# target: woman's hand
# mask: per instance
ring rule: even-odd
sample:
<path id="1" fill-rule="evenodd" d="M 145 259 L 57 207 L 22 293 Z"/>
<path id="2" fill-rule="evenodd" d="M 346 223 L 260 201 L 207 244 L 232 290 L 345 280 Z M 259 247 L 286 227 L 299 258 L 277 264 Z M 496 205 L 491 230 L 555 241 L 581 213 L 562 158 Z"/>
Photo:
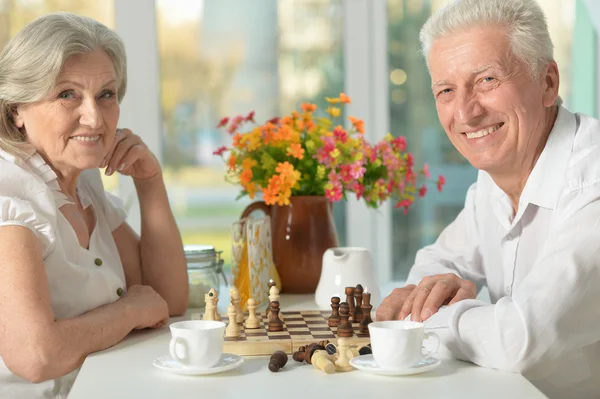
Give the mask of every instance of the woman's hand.
<path id="1" fill-rule="evenodd" d="M 128 129 L 117 129 L 114 142 L 105 157 L 101 167 L 106 167 L 106 175 L 110 176 L 116 171 L 124 175 L 130 176 L 135 179 L 142 180 L 151 179 L 160 174 L 160 165 L 154 154 L 150 151 L 141 138 Z"/>
<path id="2" fill-rule="evenodd" d="M 152 287 L 145 285 L 132 285 L 124 296 L 120 300 L 127 304 L 131 314 L 135 321 L 135 329 L 154 328 L 159 328 L 165 325 L 169 318 L 168 306 L 166 302 Z"/>

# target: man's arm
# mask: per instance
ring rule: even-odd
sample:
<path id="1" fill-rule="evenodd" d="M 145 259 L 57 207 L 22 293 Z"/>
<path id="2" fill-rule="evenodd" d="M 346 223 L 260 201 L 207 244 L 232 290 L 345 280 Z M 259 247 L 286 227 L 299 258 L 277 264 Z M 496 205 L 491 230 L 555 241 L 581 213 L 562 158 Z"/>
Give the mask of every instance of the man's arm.
<path id="1" fill-rule="evenodd" d="M 478 246 L 478 238 L 476 218 L 476 204 L 477 182 L 468 189 L 464 207 L 455 220 L 443 230 L 436 242 L 418 251 L 414 265 L 411 270 L 405 287 L 395 289 L 381 304 L 377 310 L 377 320 L 404 319 L 408 314 L 412 314 L 414 320 L 421 320 L 421 314 L 434 314 L 442 304 L 454 299 L 458 300 L 466 298 L 475 297 L 477 291 L 485 282 Z"/>
<path id="2" fill-rule="evenodd" d="M 457 357 L 471 361 L 481 366 L 509 371 L 522 372 L 541 362 L 556 359 L 573 349 L 584 347 L 600 340 L 600 292 L 597 288 L 600 284 L 600 184 L 597 183 L 595 198 L 585 198 L 584 194 L 572 195 L 568 202 L 570 209 L 561 220 L 554 221 L 545 249 L 528 275 L 510 297 L 501 298 L 495 305 L 487 305 L 475 300 L 455 304 L 429 320 L 429 327 L 446 312 L 449 319 L 449 330 L 440 333 L 442 342 Z M 587 192 L 593 192 L 588 186 Z"/>

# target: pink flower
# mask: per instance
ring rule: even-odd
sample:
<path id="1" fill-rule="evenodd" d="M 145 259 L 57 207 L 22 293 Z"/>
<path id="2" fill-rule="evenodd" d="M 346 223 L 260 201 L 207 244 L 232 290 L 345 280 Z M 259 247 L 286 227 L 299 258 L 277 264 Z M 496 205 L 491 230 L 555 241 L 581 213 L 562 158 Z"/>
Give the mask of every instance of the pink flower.
<path id="1" fill-rule="evenodd" d="M 350 174 L 353 179 L 359 179 L 363 177 L 365 172 L 366 172 L 366 168 L 364 167 L 360 161 L 355 161 L 350 167 Z"/>
<path id="2" fill-rule="evenodd" d="M 351 165 L 344 164 L 340 166 L 340 175 L 342 180 L 345 184 L 349 184 L 353 179 L 351 168 Z"/>
<path id="3" fill-rule="evenodd" d="M 329 182 L 332 183 L 336 183 L 340 181 L 339 173 L 338 175 L 335 170 L 331 170 L 328 176 Z"/>
<path id="4" fill-rule="evenodd" d="M 438 191 L 440 191 L 441 192 L 443 187 L 446 182 L 445 176 L 441 175 L 440 174 L 437 184 Z"/>
<path id="5" fill-rule="evenodd" d="M 254 119 L 255 113 L 255 111 L 251 111 L 245 118 L 244 121 L 246 122 L 250 122 L 255 123 Z"/>
<path id="6" fill-rule="evenodd" d="M 406 145 L 407 145 L 405 137 L 400 136 L 393 139 L 392 144 L 395 150 L 402 152 L 404 152 L 406 149 Z"/>
<path id="7" fill-rule="evenodd" d="M 361 198 L 361 196 L 363 196 L 365 189 L 364 185 L 361 184 L 357 182 L 355 182 L 352 187 L 352 190 L 355 192 L 357 200 Z"/>
<path id="8" fill-rule="evenodd" d="M 222 155 L 226 150 L 227 152 L 227 148 L 226 146 L 221 146 L 223 147 L 219 147 L 217 150 L 213 152 L 213 155 L 218 155 L 218 156 Z"/>
<path id="9" fill-rule="evenodd" d="M 226 126 L 229 121 L 229 118 L 227 117 L 223 117 L 225 118 L 222 118 L 217 126 L 217 128 L 220 128 Z"/>
<path id="10" fill-rule="evenodd" d="M 429 165 L 426 163 L 425 162 L 423 169 L 423 173 L 425 177 L 425 178 L 429 179 L 431 174 L 430 175 Z"/>
<path id="11" fill-rule="evenodd" d="M 340 201 L 343 197 L 342 192 L 342 188 L 341 183 L 337 182 L 331 184 L 333 188 L 327 189 L 325 189 L 325 196 L 332 202 Z"/>
<path id="12" fill-rule="evenodd" d="M 266 122 L 269 123 L 276 125 L 279 123 L 279 117 L 275 117 L 271 119 Z"/>
<path id="13" fill-rule="evenodd" d="M 333 133 L 336 138 L 342 143 L 346 143 L 348 141 L 348 137 L 347 133 L 341 126 L 337 126 L 334 130 Z"/>
<path id="14" fill-rule="evenodd" d="M 419 190 L 419 197 L 424 197 L 426 195 L 427 191 L 427 187 L 426 185 L 422 185 L 420 189 Z"/>

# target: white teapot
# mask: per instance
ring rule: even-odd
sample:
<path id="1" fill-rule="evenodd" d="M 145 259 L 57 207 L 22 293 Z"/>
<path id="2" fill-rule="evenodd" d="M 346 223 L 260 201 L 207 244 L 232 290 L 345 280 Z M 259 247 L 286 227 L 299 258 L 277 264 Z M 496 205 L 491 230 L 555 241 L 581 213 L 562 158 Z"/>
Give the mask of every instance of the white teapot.
<path id="1" fill-rule="evenodd" d="M 376 306 L 381 301 L 379 287 L 375 276 L 372 259 L 369 250 L 365 248 L 355 247 L 339 247 L 326 250 L 323 256 L 321 275 L 315 294 L 315 299 L 317 306 L 321 309 L 331 309 L 331 297 L 338 296 L 343 303 L 346 299 L 345 292 L 345 287 L 355 287 L 360 283 L 365 291 L 371 293 L 371 305 Z"/>

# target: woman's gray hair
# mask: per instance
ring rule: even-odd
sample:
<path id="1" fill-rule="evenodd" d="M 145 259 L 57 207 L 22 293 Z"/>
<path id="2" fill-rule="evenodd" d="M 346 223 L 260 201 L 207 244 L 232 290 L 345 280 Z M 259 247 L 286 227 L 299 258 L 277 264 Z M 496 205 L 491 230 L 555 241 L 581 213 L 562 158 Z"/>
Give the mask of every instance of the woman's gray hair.
<path id="1" fill-rule="evenodd" d="M 509 41 L 513 52 L 519 59 L 527 64 L 532 77 L 537 77 L 545 66 L 554 59 L 553 54 L 553 45 L 549 33 L 544 13 L 538 3 L 534 0 L 455 0 L 439 10 L 423 26 L 420 33 L 423 54 L 427 63 L 430 49 L 435 40 L 450 34 L 476 26 L 488 24 L 497 24 L 506 28 Z"/>
<path id="2" fill-rule="evenodd" d="M 126 68 L 126 56 L 124 44 L 117 34 L 102 24 L 90 18 L 68 13 L 55 13 L 37 19 L 30 23 L 8 42 L 0 54 L 0 148 L 16 155 L 24 153 L 26 139 L 23 133 L 16 127 L 12 118 L 12 111 L 16 105 L 39 101 L 48 95 L 55 85 L 58 77 L 67 59 L 74 55 L 85 54 L 100 49 L 105 51 L 112 61 L 117 79 L 119 103 L 125 94 L 127 81 Z"/>

